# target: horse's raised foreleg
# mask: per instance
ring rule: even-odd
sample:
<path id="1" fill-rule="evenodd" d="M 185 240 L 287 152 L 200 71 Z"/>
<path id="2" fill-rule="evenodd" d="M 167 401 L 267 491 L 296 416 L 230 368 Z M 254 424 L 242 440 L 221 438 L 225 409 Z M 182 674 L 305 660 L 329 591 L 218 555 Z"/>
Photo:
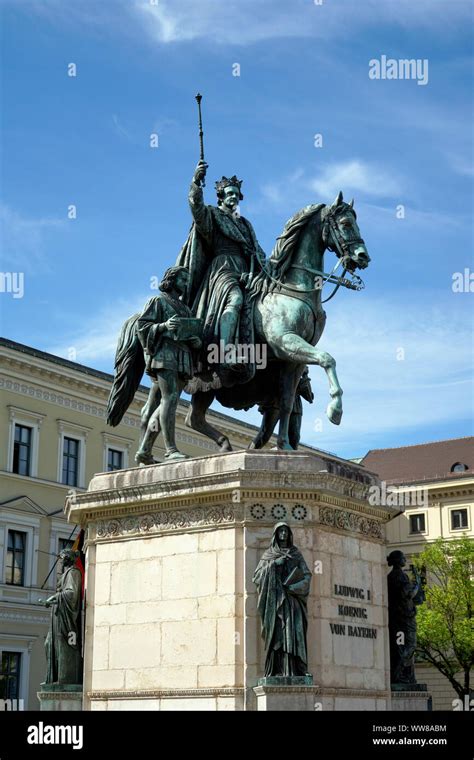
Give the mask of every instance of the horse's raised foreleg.
<path id="1" fill-rule="evenodd" d="M 278 356 L 295 364 L 315 364 L 321 366 L 325 371 L 328 378 L 331 401 L 328 405 L 327 410 L 327 415 L 330 421 L 335 425 L 339 425 L 342 417 L 342 396 L 343 392 L 338 379 L 336 371 L 336 363 L 334 359 L 330 354 L 311 345 L 295 333 L 286 333 L 278 339 L 278 343 L 272 344 L 272 348 L 274 349 Z"/>
<path id="2" fill-rule="evenodd" d="M 200 391 L 193 394 L 191 404 L 185 420 L 185 425 L 190 428 L 210 438 L 218 445 L 221 452 L 232 451 L 230 442 L 227 436 L 209 424 L 206 419 L 206 413 L 215 397 L 213 390 L 204 392 Z"/>
<path id="3" fill-rule="evenodd" d="M 261 426 L 257 435 L 249 446 L 250 449 L 260 449 L 268 442 L 272 435 L 279 416 L 279 409 L 271 407 L 265 410 L 263 414 Z"/>

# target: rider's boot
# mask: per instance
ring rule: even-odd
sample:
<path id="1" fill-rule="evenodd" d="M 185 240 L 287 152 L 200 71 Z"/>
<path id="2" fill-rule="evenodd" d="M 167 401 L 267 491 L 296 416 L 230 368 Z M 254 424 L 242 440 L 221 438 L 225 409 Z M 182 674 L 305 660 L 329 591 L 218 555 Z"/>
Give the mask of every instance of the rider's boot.
<path id="1" fill-rule="evenodd" d="M 238 320 L 240 314 L 236 311 L 225 310 L 222 315 L 219 324 L 220 340 L 221 340 L 225 350 L 228 345 L 232 345 L 234 343 Z"/>

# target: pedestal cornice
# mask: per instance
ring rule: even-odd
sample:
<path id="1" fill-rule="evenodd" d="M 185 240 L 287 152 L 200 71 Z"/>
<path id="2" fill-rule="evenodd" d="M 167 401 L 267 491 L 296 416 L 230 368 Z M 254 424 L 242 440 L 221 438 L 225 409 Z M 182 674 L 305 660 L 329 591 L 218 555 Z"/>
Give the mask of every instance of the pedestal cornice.
<path id="1" fill-rule="evenodd" d="M 370 485 L 377 482 L 376 477 L 357 465 L 345 467 L 346 478 L 327 471 L 327 456 L 302 452 L 285 452 L 265 451 L 241 451 L 100 474 L 93 478 L 87 492 L 75 494 L 66 501 L 66 513 L 69 520 L 85 526 L 94 523 L 89 540 L 175 531 L 212 525 L 219 527 L 237 523 L 241 525 L 258 521 L 272 526 L 276 520 L 285 519 L 306 524 L 317 523 L 337 531 L 354 531 L 375 539 L 383 539 L 382 527 L 397 511 L 390 507 L 368 505 L 366 497 Z"/>

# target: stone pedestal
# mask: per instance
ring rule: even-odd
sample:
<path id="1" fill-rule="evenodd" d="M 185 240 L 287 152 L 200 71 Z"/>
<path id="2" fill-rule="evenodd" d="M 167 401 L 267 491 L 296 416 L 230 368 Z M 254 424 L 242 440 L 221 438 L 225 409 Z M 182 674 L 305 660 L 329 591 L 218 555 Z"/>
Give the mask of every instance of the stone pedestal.
<path id="1" fill-rule="evenodd" d="M 317 687 L 305 685 L 276 685 L 259 684 L 254 690 L 256 698 L 258 711 L 314 711 L 317 709 L 316 702 Z"/>
<path id="2" fill-rule="evenodd" d="M 236 710 L 283 709 L 277 705 L 294 703 L 297 709 L 314 710 L 316 688 L 324 709 L 390 709 L 387 612 L 385 524 L 397 511 L 390 507 L 370 506 L 365 495 L 376 478 L 360 466 L 322 453 L 263 451 L 236 452 L 95 475 L 87 492 L 78 494 L 67 502 L 67 518 L 86 527 L 86 600 L 84 709 Z M 268 547 L 275 523 L 283 519 L 291 525 L 295 542 L 313 573 L 308 609 L 308 669 L 318 687 L 256 685 L 263 673 L 265 660 L 252 576 L 263 551 Z"/>
<path id="3" fill-rule="evenodd" d="M 41 683 L 41 692 L 37 692 L 37 696 L 40 703 L 40 711 L 82 711 L 83 707 L 83 685 L 57 684 L 51 684 Z"/>
<path id="4" fill-rule="evenodd" d="M 398 684 L 396 685 L 392 684 L 391 702 L 393 711 L 432 711 L 432 696 L 428 693 L 426 684 L 408 684 L 404 685 Z"/>

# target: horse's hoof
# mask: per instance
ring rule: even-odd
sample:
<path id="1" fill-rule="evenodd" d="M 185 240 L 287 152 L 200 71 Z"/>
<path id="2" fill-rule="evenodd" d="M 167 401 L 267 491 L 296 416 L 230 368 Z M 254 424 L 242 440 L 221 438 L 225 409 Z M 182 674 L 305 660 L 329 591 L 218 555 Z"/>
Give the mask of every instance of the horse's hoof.
<path id="1" fill-rule="evenodd" d="M 226 436 L 222 436 L 217 442 L 219 449 L 220 452 L 228 452 L 232 451 L 232 447 L 229 440 Z"/>
<path id="2" fill-rule="evenodd" d="M 138 466 L 146 466 L 158 463 L 151 455 L 137 452 L 135 456 L 135 461 Z"/>
<path id="3" fill-rule="evenodd" d="M 327 416 L 331 423 L 335 425 L 339 425 L 341 421 L 343 412 L 342 405 L 340 399 L 333 399 L 329 404 L 327 408 Z"/>
<path id="4" fill-rule="evenodd" d="M 170 451 L 166 453 L 164 458 L 168 460 L 175 460 L 189 458 L 188 456 L 177 450 L 170 450 Z"/>
<path id="5" fill-rule="evenodd" d="M 292 451 L 294 450 L 292 446 L 287 442 L 283 441 L 277 441 L 277 445 L 276 447 L 272 447 L 272 450 L 283 451 Z"/>

